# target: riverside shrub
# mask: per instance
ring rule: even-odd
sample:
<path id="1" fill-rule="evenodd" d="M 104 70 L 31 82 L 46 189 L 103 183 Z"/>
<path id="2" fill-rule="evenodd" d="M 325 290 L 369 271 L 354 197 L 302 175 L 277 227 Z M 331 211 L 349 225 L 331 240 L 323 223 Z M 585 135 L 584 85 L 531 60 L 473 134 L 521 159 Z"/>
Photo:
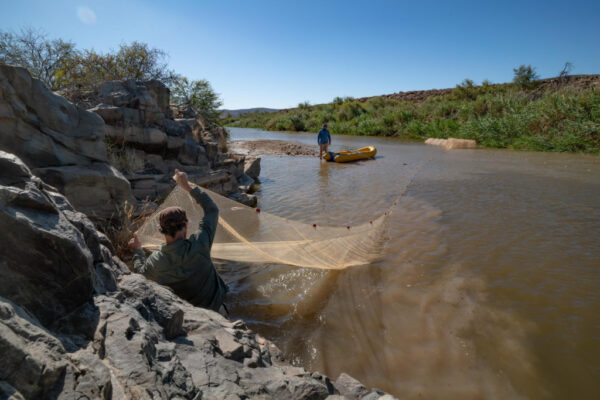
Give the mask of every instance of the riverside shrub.
<path id="1" fill-rule="evenodd" d="M 541 93 L 537 90 L 524 89 L 513 83 L 469 88 L 478 92 L 474 98 L 459 98 L 452 93 L 443 97 L 430 97 L 418 103 L 402 101 L 381 97 L 373 98 L 363 102 L 357 100 L 310 106 L 299 110 L 290 110 L 274 113 L 247 114 L 232 122 L 230 126 L 249 127 L 276 130 L 299 130 L 318 131 L 326 121 L 332 134 L 392 136 L 401 138 L 423 140 L 429 137 L 445 138 L 454 137 L 477 140 L 481 146 L 542 151 L 570 151 L 600 153 L 600 92 L 596 89 L 575 90 L 567 87 Z"/>

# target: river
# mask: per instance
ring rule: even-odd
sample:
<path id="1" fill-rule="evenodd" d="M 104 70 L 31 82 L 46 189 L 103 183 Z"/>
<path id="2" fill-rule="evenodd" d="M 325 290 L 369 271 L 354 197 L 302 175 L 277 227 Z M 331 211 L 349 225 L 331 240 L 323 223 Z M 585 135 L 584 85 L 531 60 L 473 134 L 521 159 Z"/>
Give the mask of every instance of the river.
<path id="1" fill-rule="evenodd" d="M 257 193 L 260 209 L 296 221 L 335 226 L 358 225 L 378 217 L 395 201 L 399 204 L 387 224 L 385 250 L 381 260 L 371 265 L 328 271 L 273 265 L 221 265 L 222 272 L 233 292 L 227 297 L 233 318 L 243 318 L 251 328 L 275 342 L 293 364 L 337 378 L 344 371 L 369 386 L 380 388 L 404 399 L 600 398 L 600 156 L 522 152 L 502 150 L 445 150 L 437 147 L 382 138 L 333 136 L 333 150 L 376 145 L 377 159 L 350 164 L 325 163 L 314 157 L 265 156 L 262 160 L 261 184 Z M 316 134 L 297 134 L 230 128 L 232 140 L 276 139 L 315 144 Z"/>

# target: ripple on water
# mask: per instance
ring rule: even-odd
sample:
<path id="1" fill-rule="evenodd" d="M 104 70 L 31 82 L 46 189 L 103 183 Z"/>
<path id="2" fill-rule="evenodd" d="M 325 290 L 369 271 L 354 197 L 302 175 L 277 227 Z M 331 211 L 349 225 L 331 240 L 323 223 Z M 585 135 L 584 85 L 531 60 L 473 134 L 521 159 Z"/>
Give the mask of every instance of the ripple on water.
<path id="1" fill-rule="evenodd" d="M 600 398 L 600 263 L 600 159 L 586 156 L 479 150 L 448 152 L 436 148 L 377 139 L 333 137 L 335 147 L 357 147 L 375 143 L 382 158 L 353 165 L 323 163 L 314 158 L 267 157 L 263 158 L 259 199 L 262 210 L 303 222 L 340 226 L 364 223 L 382 214 L 401 196 L 386 226 L 386 244 L 379 263 L 337 271 L 321 271 L 281 266 L 223 265 L 224 274 L 234 290 L 231 298 L 233 315 L 243 317 L 259 332 L 274 340 L 293 362 L 334 377 L 344 371 L 366 383 L 406 398 Z M 270 137 L 311 143 L 315 136 L 268 133 Z"/>

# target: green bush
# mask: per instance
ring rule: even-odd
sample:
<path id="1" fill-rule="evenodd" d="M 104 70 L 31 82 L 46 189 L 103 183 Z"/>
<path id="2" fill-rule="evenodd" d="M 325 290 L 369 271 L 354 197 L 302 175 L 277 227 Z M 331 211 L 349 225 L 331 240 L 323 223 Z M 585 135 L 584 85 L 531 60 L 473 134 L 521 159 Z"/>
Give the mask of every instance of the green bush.
<path id="1" fill-rule="evenodd" d="M 590 89 L 577 91 L 565 88 L 532 95 L 529 90 L 513 84 L 468 87 L 477 94 L 460 98 L 452 94 L 445 97 L 430 97 L 419 103 L 403 102 L 383 97 L 369 99 L 363 103 L 354 100 L 313 106 L 306 108 L 274 113 L 248 114 L 237 119 L 231 126 L 252 127 L 275 130 L 296 131 L 306 130 L 317 132 L 325 121 L 333 134 L 392 136 L 401 138 L 422 140 L 431 137 L 447 138 L 452 137 L 475 139 L 481 146 L 546 151 L 570 151 L 600 153 L 600 91 Z M 471 86 L 466 82 L 465 87 Z"/>
<path id="2" fill-rule="evenodd" d="M 337 112 L 337 119 L 343 120 L 347 121 L 359 116 L 366 111 L 365 110 L 360 103 L 356 102 L 347 102 L 340 107 Z"/>
<path id="3" fill-rule="evenodd" d="M 522 64 L 517 68 L 513 68 L 514 74 L 513 82 L 522 87 L 531 87 L 535 80 L 539 79 L 539 75 L 536 73 L 535 68 L 530 65 L 526 65 Z"/>

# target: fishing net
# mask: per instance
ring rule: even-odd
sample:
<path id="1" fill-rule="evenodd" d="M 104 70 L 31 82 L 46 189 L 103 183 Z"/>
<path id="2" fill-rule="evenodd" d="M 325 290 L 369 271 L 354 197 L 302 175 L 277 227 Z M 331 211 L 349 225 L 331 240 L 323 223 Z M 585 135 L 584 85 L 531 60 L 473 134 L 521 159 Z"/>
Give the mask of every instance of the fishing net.
<path id="1" fill-rule="evenodd" d="M 378 218 L 359 226 L 345 227 L 328 227 L 303 223 L 276 216 L 241 204 L 203 188 L 219 208 L 219 223 L 211 253 L 212 258 L 217 259 L 249 263 L 278 264 L 310 268 L 333 269 L 342 269 L 352 266 L 369 264 L 377 260 L 381 254 L 383 226 L 389 211 Z M 152 216 L 149 217 L 138 231 L 138 236 L 144 248 L 157 250 L 165 241 L 164 236 L 159 232 L 158 215 L 162 209 L 172 206 L 179 206 L 186 210 L 189 222 L 188 232 L 195 230 L 203 216 L 203 210 L 187 192 L 177 186 Z"/>

